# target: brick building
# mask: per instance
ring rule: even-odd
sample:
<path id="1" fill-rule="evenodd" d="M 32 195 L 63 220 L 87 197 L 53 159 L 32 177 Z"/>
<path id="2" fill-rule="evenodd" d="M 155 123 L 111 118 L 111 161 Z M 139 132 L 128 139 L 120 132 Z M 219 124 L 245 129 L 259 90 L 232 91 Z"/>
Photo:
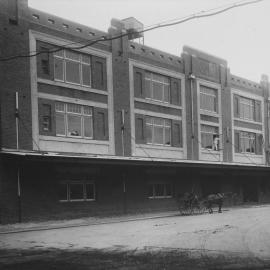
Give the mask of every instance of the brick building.
<path id="1" fill-rule="evenodd" d="M 250 202 L 270 202 L 269 161 L 269 84 L 266 75 L 259 84 L 231 74 L 226 61 L 189 47 L 184 47 L 181 56 L 172 55 L 135 42 L 132 25 L 141 26 L 133 17 L 122 21 L 113 19 L 107 33 L 57 17 L 28 7 L 27 0 L 2 0 L 0 16 L 0 40 L 1 119 L 0 223 L 24 221 L 69 218 L 87 216 L 177 209 L 175 199 L 177 194 L 193 190 L 202 197 L 210 193 L 231 191 L 238 194 L 237 200 L 225 202 L 231 204 Z M 122 37 L 109 39 L 118 35 Z"/>

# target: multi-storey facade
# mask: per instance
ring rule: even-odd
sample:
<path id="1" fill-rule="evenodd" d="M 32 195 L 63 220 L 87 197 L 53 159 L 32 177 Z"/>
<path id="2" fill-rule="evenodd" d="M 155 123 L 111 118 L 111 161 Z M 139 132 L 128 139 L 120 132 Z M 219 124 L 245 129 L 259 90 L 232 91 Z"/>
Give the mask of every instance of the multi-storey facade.
<path id="1" fill-rule="evenodd" d="M 11 222 L 134 212 L 155 211 L 176 208 L 176 195 L 192 190 L 201 196 L 216 192 L 232 191 L 238 195 L 226 204 L 236 204 L 246 202 L 270 202 L 269 163 L 269 85 L 266 75 L 259 84 L 231 74 L 226 61 L 222 59 L 185 46 L 181 56 L 172 55 L 132 41 L 127 25 L 132 19 L 121 21 L 113 19 L 108 32 L 103 32 L 29 8 L 26 0 L 18 1 L 1 1 L 1 53 L 0 57 L 1 75 L 1 145 L 0 218 L 2 223 Z"/>

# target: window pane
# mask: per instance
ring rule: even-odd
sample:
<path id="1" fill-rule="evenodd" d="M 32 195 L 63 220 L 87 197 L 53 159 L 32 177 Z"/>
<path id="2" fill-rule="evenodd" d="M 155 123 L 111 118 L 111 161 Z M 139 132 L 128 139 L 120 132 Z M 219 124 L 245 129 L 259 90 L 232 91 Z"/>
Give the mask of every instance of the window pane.
<path id="1" fill-rule="evenodd" d="M 65 135 L 65 118 L 64 114 L 60 113 L 56 113 L 56 134 L 59 135 Z"/>
<path id="2" fill-rule="evenodd" d="M 149 79 L 151 79 L 151 73 L 149 72 L 145 72 L 145 77 Z"/>
<path id="3" fill-rule="evenodd" d="M 95 199 L 95 193 L 94 184 L 86 184 L 86 199 Z"/>
<path id="4" fill-rule="evenodd" d="M 93 124 L 92 117 L 90 116 L 85 116 L 83 117 L 84 121 L 84 136 L 90 138 L 94 137 L 93 136 Z"/>
<path id="5" fill-rule="evenodd" d="M 90 67 L 91 66 L 87 65 L 82 64 L 82 84 L 88 86 L 90 86 Z"/>
<path id="6" fill-rule="evenodd" d="M 204 132 L 215 134 L 219 133 L 218 132 L 218 128 L 213 126 L 203 125 L 201 125 L 201 131 Z"/>
<path id="7" fill-rule="evenodd" d="M 150 125 L 146 125 L 146 142 L 148 143 L 152 143 L 153 142 L 152 137 L 153 137 L 152 130 L 152 126 Z"/>
<path id="8" fill-rule="evenodd" d="M 79 54 L 78 53 L 67 50 L 66 49 L 65 54 L 66 58 L 74 60 L 77 60 L 78 62 L 79 58 Z"/>
<path id="9" fill-rule="evenodd" d="M 166 128 L 165 131 L 165 140 L 164 144 L 166 145 L 170 145 L 171 143 L 171 133 L 170 128 Z"/>
<path id="10" fill-rule="evenodd" d="M 155 196 L 164 196 L 165 192 L 164 191 L 164 184 L 156 184 L 154 185 L 155 191 Z"/>
<path id="11" fill-rule="evenodd" d="M 55 105 L 55 107 L 56 111 L 63 112 L 64 112 L 64 103 L 60 102 L 56 102 Z"/>
<path id="12" fill-rule="evenodd" d="M 153 80 L 159 82 L 163 83 L 164 81 L 164 77 L 160 75 L 156 74 L 153 73 Z"/>
<path id="13" fill-rule="evenodd" d="M 173 195 L 172 194 L 172 185 L 170 184 L 165 184 L 166 194 L 164 195 L 169 196 Z"/>
<path id="14" fill-rule="evenodd" d="M 67 197 L 67 184 L 59 184 L 58 189 L 58 196 L 59 200 L 65 200 L 69 199 Z"/>
<path id="15" fill-rule="evenodd" d="M 73 136 L 81 136 L 81 116 L 73 115 L 69 114 L 67 117 L 68 121 L 68 135 Z"/>
<path id="16" fill-rule="evenodd" d="M 84 110 L 84 114 L 87 115 L 92 115 L 92 108 L 88 106 L 84 106 L 83 108 Z"/>
<path id="17" fill-rule="evenodd" d="M 169 85 L 164 85 L 164 100 L 165 102 L 169 102 L 170 98 Z"/>
<path id="18" fill-rule="evenodd" d="M 151 81 L 146 79 L 145 82 L 145 93 L 147 98 L 152 98 L 151 83 Z"/>
<path id="19" fill-rule="evenodd" d="M 82 62 L 85 63 L 90 64 L 90 56 L 86 55 L 83 54 L 82 57 Z"/>
<path id="20" fill-rule="evenodd" d="M 55 79 L 63 81 L 64 79 L 64 67 L 63 60 L 58 58 L 54 58 L 54 75 Z"/>
<path id="21" fill-rule="evenodd" d="M 76 113 L 82 114 L 81 113 L 81 107 L 82 109 L 81 105 L 73 104 L 69 104 L 71 103 L 67 104 L 67 112 Z"/>
<path id="22" fill-rule="evenodd" d="M 80 84 L 80 64 L 76 62 L 66 61 L 66 81 L 74 83 Z"/>
<path id="23" fill-rule="evenodd" d="M 147 187 L 148 197 L 153 197 L 154 196 L 153 189 L 153 185 L 152 184 L 148 184 Z"/>
<path id="24" fill-rule="evenodd" d="M 163 99 L 163 85 L 157 82 L 153 82 L 153 99 L 160 100 L 162 101 Z"/>
<path id="25" fill-rule="evenodd" d="M 153 123 L 154 125 L 163 126 L 164 124 L 164 119 L 158 118 L 153 118 Z"/>
<path id="26" fill-rule="evenodd" d="M 64 53 L 64 51 L 62 50 L 60 50 L 56 52 L 53 54 L 60 57 L 63 57 Z"/>
<path id="27" fill-rule="evenodd" d="M 83 199 L 84 199 L 83 194 L 83 184 L 73 184 L 73 183 L 69 185 L 70 189 L 70 200 Z"/>
<path id="28" fill-rule="evenodd" d="M 162 144 L 164 143 L 163 140 L 163 127 L 159 127 L 155 126 L 154 129 L 154 143 L 158 144 Z"/>
<path id="29" fill-rule="evenodd" d="M 205 148 L 212 149 L 213 147 L 213 136 L 212 134 L 202 133 L 201 135 L 201 139 L 202 147 Z"/>
<path id="30" fill-rule="evenodd" d="M 218 90 L 203 86 L 200 86 L 200 108 L 205 110 L 217 112 L 217 91 Z"/>

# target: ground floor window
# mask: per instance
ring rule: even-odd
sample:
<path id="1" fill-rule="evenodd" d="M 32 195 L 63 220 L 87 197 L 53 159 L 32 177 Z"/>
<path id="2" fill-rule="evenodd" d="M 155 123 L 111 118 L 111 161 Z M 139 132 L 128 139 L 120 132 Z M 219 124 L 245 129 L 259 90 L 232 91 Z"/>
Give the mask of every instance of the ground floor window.
<path id="1" fill-rule="evenodd" d="M 220 150 L 220 146 L 219 133 L 218 127 L 214 126 L 206 125 L 201 125 L 201 144 L 202 148 L 211 149 L 216 151 Z"/>
<path id="2" fill-rule="evenodd" d="M 95 199 L 95 184 L 92 182 L 81 181 L 79 182 L 75 181 L 72 181 L 68 182 L 64 182 L 59 184 L 59 200 L 62 201 L 94 201 Z"/>
<path id="3" fill-rule="evenodd" d="M 172 196 L 172 187 L 171 183 L 164 183 L 160 182 L 158 183 L 149 183 L 148 186 L 148 198 L 171 198 Z"/>

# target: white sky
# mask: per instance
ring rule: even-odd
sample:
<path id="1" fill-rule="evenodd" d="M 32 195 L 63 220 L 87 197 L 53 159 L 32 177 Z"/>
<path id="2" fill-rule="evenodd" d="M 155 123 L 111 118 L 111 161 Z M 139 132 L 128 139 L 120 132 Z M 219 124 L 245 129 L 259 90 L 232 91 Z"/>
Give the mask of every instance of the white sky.
<path id="1" fill-rule="evenodd" d="M 265 1 L 247 6 L 236 8 L 227 12 L 211 17 L 195 20 L 182 24 L 165 28 L 158 29 L 145 33 L 145 45 L 152 47 L 177 55 L 181 54 L 183 45 L 187 45 L 220 57 L 227 60 L 232 73 L 258 82 L 262 74 L 270 75 L 270 32 L 268 31 L 270 24 L 270 0 L 263 0 Z M 132 16 L 140 21 L 147 26 L 193 14 L 202 11 L 222 6 L 226 6 L 232 3 L 240 2 L 240 0 L 45 0 L 28 0 L 31 7 L 101 30 L 107 31 L 110 25 L 111 18 L 123 19 Z"/>

